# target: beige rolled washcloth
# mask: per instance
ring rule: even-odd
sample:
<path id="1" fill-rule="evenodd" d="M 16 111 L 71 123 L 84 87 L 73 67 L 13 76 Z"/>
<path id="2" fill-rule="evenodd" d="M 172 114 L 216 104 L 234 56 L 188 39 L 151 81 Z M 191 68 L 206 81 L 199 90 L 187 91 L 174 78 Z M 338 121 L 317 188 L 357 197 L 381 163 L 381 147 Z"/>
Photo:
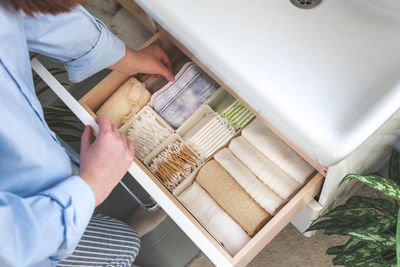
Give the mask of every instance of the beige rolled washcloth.
<path id="1" fill-rule="evenodd" d="M 262 153 L 288 174 L 301 184 L 303 184 L 310 175 L 315 171 L 311 165 L 310 165 L 293 150 L 269 129 L 259 120 L 255 119 L 247 126 L 242 131 L 242 136 Z"/>
<path id="2" fill-rule="evenodd" d="M 244 138 L 244 137 L 240 136 L 233 139 L 229 144 L 229 148 L 236 157 L 240 160 L 263 182 L 270 188 L 278 194 L 282 199 L 287 200 L 290 195 L 300 188 L 300 184 L 266 157 L 253 146 Z"/>
<path id="3" fill-rule="evenodd" d="M 254 200 L 270 214 L 274 215 L 276 210 L 282 205 L 284 201 L 273 191 L 256 177 L 240 160 L 236 158 L 228 148 L 224 148 L 216 153 L 213 158 L 231 174 L 231 175 L 246 191 Z"/>
<path id="4" fill-rule="evenodd" d="M 119 128 L 121 126 L 132 117 L 149 102 L 151 96 L 144 86 L 141 82 L 134 78 L 131 78 L 123 84 L 117 91 L 113 93 L 109 99 L 102 105 L 96 113 L 98 116 L 102 116 L 107 118 Z"/>
<path id="5" fill-rule="evenodd" d="M 222 243 L 225 248 L 233 255 L 234 255 L 251 239 L 236 222 L 218 206 L 218 205 L 207 193 L 204 189 L 195 182 L 191 186 L 179 195 L 178 198 L 182 203 L 205 227 L 217 240 Z"/>
<path id="6" fill-rule="evenodd" d="M 220 206 L 224 210 L 244 229 L 249 236 L 254 236 L 266 223 L 270 219 L 271 215 L 262 208 L 236 181 L 219 163 L 214 160 L 212 160 L 203 165 L 196 178 L 196 180 Z"/>

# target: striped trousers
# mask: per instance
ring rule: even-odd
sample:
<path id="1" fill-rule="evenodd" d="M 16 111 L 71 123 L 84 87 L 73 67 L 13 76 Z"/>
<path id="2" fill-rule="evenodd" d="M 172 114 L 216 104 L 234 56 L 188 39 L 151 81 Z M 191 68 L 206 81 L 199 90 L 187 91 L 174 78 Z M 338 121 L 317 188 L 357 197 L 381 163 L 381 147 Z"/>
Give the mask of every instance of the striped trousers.
<path id="1" fill-rule="evenodd" d="M 139 251 L 140 245 L 140 241 L 139 237 L 135 231 L 125 224 L 113 218 L 99 214 L 93 214 L 93 215 L 82 237 L 73 254 L 60 262 L 56 265 L 61 267 L 72 266 L 92 266 L 123 267 L 121 266 L 131 267 Z"/>

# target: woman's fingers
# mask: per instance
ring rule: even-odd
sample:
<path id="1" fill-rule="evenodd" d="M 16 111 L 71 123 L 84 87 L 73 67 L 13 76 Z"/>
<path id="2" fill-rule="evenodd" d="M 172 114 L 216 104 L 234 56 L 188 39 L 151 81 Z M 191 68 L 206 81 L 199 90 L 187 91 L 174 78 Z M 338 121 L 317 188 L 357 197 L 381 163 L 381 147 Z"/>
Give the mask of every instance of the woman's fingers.
<path id="1" fill-rule="evenodd" d="M 86 125 L 84 132 L 82 133 L 81 140 L 81 145 L 80 149 L 81 153 L 85 151 L 89 148 L 91 144 L 91 140 L 93 131 L 92 127 L 88 125 L 87 127 Z"/>
<path id="2" fill-rule="evenodd" d="M 132 159 L 133 161 L 134 155 L 134 147 L 132 142 L 122 133 L 120 133 L 121 138 L 123 141 L 125 145 L 128 152 Z"/>
<path id="3" fill-rule="evenodd" d="M 103 117 L 98 117 L 97 116 L 96 121 L 99 126 L 99 135 L 103 134 L 109 131 L 112 131 L 112 125 L 110 121 L 107 118 Z"/>
<path id="4" fill-rule="evenodd" d="M 119 132 L 118 128 L 116 126 L 116 124 L 115 126 L 112 122 L 111 125 L 112 131 L 116 133 Z"/>
<path id="5" fill-rule="evenodd" d="M 162 63 L 171 71 L 172 71 L 172 65 L 169 58 L 165 52 L 158 46 L 156 46 L 157 52 L 158 55 Z"/>
<path id="6" fill-rule="evenodd" d="M 158 64 L 157 69 L 158 70 L 156 74 L 159 74 L 165 77 L 168 81 L 172 81 L 174 80 L 174 76 L 171 70 L 165 65 L 161 62 L 159 60 Z"/>

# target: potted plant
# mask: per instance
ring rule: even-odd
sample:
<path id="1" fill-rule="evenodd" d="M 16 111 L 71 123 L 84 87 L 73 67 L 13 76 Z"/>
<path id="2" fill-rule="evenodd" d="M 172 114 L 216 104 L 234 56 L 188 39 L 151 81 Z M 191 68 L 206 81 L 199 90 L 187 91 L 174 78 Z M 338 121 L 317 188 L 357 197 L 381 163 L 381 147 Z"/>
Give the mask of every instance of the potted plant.
<path id="1" fill-rule="evenodd" d="M 321 230 L 325 230 L 325 234 L 330 235 L 335 234 L 349 236 L 347 243 L 342 245 L 330 247 L 326 253 L 330 255 L 336 255 L 332 261 L 334 265 L 357 266 L 361 266 L 366 267 L 370 266 L 379 267 L 400 266 L 400 215 L 399 210 L 400 190 L 400 180 L 399 153 L 394 149 L 389 162 L 388 178 L 377 175 L 347 174 L 342 181 L 339 186 L 348 180 L 355 179 L 376 190 L 387 196 L 379 198 L 360 196 L 355 196 L 351 197 L 342 205 L 340 205 L 316 219 L 306 231 Z"/>

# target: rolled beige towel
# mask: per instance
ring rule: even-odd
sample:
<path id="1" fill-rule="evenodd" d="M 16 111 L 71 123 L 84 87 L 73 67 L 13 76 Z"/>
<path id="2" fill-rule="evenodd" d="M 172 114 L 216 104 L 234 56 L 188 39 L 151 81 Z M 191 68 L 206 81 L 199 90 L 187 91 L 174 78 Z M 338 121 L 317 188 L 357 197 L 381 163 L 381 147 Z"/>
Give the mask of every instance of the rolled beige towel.
<path id="1" fill-rule="evenodd" d="M 310 175 L 315 171 L 311 165 L 310 165 L 293 150 L 269 129 L 259 120 L 255 119 L 247 126 L 242 131 L 242 136 L 262 153 L 288 174 L 301 184 L 303 184 Z"/>
<path id="2" fill-rule="evenodd" d="M 191 186 L 179 195 L 178 198 L 187 209 L 193 214 L 195 218 L 201 222 L 210 233 L 212 235 L 233 255 L 234 255 L 251 239 L 236 222 L 224 212 L 212 198 L 195 182 Z"/>
<path id="3" fill-rule="evenodd" d="M 240 136 L 235 138 L 230 142 L 229 147 L 233 154 L 247 166 L 258 178 L 279 195 L 282 199 L 287 200 L 289 196 L 295 192 L 299 187 L 300 189 L 300 184 L 266 157 L 254 147 L 244 138 L 244 137 Z"/>
<path id="4" fill-rule="evenodd" d="M 249 236 L 254 236 L 266 223 L 270 219 L 271 215 L 262 208 L 236 181 L 219 163 L 214 160 L 212 160 L 203 165 L 196 178 L 196 180 L 220 206 L 224 210 L 244 229 Z"/>
<path id="5" fill-rule="evenodd" d="M 234 179 L 239 183 L 254 200 L 270 214 L 274 215 L 276 210 L 282 205 L 284 201 L 273 191 L 256 177 L 240 160 L 236 158 L 228 148 L 224 148 L 216 153 L 213 158 L 231 174 Z"/>
<path id="6" fill-rule="evenodd" d="M 117 91 L 113 93 L 111 97 L 100 107 L 96 113 L 98 116 L 102 116 L 107 118 L 118 127 L 122 126 L 126 122 L 132 117 L 150 101 L 151 96 L 144 86 L 141 82 L 134 78 L 131 78 L 123 84 Z"/>

